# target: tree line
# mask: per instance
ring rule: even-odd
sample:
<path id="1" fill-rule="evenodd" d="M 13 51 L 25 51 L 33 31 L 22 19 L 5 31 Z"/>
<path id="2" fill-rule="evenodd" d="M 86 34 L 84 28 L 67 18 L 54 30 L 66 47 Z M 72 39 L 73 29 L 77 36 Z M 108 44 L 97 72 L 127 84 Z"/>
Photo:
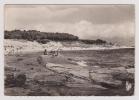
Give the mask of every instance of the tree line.
<path id="1" fill-rule="evenodd" d="M 99 39 L 93 40 L 81 40 L 80 38 L 80 41 L 86 44 L 96 44 L 97 45 L 101 44 L 105 44 L 108 43 L 104 40 Z"/>
<path id="2" fill-rule="evenodd" d="M 42 32 L 34 30 L 27 30 L 29 31 L 23 30 L 24 31 L 18 30 L 14 30 L 10 31 L 5 31 L 5 33 L 4 38 L 7 39 L 26 39 L 24 40 L 34 41 L 34 40 L 38 42 L 43 42 L 41 43 L 49 42 L 49 40 L 56 41 L 77 41 L 79 38 L 78 37 L 68 33 L 64 33 L 54 32 L 56 33 L 52 32 Z"/>
<path id="3" fill-rule="evenodd" d="M 86 44 L 98 44 L 96 45 L 102 44 L 106 44 L 107 42 L 103 40 L 99 39 L 93 40 L 83 40 L 78 38 L 78 37 L 68 33 L 51 32 L 42 32 L 34 30 L 27 30 L 29 31 L 25 30 L 21 31 L 23 30 L 15 30 L 9 31 L 5 30 L 4 38 L 7 39 L 23 39 L 31 41 L 37 41 L 37 42 L 45 44 L 46 43 L 50 41 L 50 40 L 53 41 L 79 41 Z"/>

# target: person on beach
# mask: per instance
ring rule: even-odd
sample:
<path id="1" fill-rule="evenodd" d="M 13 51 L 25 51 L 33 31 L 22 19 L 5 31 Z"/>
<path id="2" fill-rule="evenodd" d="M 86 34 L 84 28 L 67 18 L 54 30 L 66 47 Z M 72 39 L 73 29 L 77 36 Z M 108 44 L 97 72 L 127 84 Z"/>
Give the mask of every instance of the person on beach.
<path id="1" fill-rule="evenodd" d="M 47 55 L 47 50 L 45 48 L 44 53 L 44 55 Z"/>

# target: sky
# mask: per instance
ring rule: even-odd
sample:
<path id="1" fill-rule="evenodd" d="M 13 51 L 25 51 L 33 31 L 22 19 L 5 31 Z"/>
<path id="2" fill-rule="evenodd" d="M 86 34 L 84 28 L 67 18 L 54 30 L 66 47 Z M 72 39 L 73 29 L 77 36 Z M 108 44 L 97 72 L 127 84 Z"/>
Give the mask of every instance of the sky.
<path id="1" fill-rule="evenodd" d="M 15 29 L 26 30 L 36 30 L 46 32 L 63 32 L 72 34 L 77 36 L 81 39 L 98 39 L 98 38 L 107 40 L 118 44 L 125 45 L 134 45 L 134 37 L 135 31 L 134 33 L 135 21 L 135 12 L 134 5 L 5 5 L 5 30 L 11 30 Z"/>

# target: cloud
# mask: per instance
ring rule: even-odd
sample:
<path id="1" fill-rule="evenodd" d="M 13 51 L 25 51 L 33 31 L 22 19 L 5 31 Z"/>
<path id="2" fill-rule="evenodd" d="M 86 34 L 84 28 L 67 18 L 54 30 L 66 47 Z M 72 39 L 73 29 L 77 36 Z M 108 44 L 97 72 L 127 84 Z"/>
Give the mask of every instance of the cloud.
<path id="1" fill-rule="evenodd" d="M 100 37 L 101 38 L 108 38 L 121 37 L 125 38 L 134 36 L 134 23 L 130 22 L 128 22 L 117 24 L 104 24 L 100 25 L 98 24 L 94 24 L 85 20 L 82 20 L 82 21 L 75 23 L 51 23 L 41 24 L 37 24 L 33 26 L 28 26 L 22 25 L 25 27 L 22 29 L 27 29 L 27 30 L 31 29 L 40 30 L 38 31 L 54 32 L 65 32 L 70 33 L 74 35 L 76 35 L 83 39 L 92 39 Z"/>
<path id="2" fill-rule="evenodd" d="M 104 24 L 119 23 L 127 21 L 133 21 L 134 19 L 134 5 L 6 5 L 5 8 L 5 20 L 7 24 L 6 26 L 7 28 L 9 24 L 13 24 L 16 23 L 20 25 L 21 24 L 29 24 L 53 22 L 73 23 L 78 22 L 82 20 L 86 20 L 92 23 L 99 24 Z"/>
<path id="3" fill-rule="evenodd" d="M 6 5 L 5 8 L 5 29 L 9 30 L 16 29 L 23 29 L 27 30 L 32 29 L 41 31 L 52 32 L 65 32 L 73 34 L 83 39 L 94 39 L 101 38 L 113 41 L 120 41 L 124 39 L 125 43 L 134 37 L 134 19 L 135 21 L 134 14 L 134 5 Z"/>
<path id="4" fill-rule="evenodd" d="M 20 5 L 16 6 L 11 6 L 11 4 L 9 8 L 9 6 L 8 4 L 5 8 L 5 22 L 7 23 L 6 27 L 10 24 L 19 24 L 17 25 L 26 24 L 30 24 L 30 25 L 42 23 L 53 22 L 59 19 L 67 18 L 65 17 L 77 11 L 79 9 L 73 8 L 69 8 L 61 9 L 57 10 L 59 9 L 53 9 L 48 6 L 23 6 L 25 5 L 18 6 Z"/>

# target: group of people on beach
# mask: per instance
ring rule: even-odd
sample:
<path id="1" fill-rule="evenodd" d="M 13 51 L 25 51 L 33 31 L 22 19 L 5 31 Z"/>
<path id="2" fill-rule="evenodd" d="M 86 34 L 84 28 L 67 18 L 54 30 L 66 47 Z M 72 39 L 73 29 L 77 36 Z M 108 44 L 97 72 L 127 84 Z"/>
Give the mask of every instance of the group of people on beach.
<path id="1" fill-rule="evenodd" d="M 22 47 L 15 48 L 14 46 L 4 46 L 5 54 L 5 55 L 9 55 L 20 54 L 21 52 Z M 45 55 L 58 56 L 59 54 L 59 49 L 55 50 L 51 50 L 49 51 L 46 49 L 45 48 L 43 54 Z"/>
<path id="2" fill-rule="evenodd" d="M 45 55 L 58 56 L 59 54 L 59 49 L 57 50 L 52 50 L 48 52 L 46 48 L 43 53 Z"/>

